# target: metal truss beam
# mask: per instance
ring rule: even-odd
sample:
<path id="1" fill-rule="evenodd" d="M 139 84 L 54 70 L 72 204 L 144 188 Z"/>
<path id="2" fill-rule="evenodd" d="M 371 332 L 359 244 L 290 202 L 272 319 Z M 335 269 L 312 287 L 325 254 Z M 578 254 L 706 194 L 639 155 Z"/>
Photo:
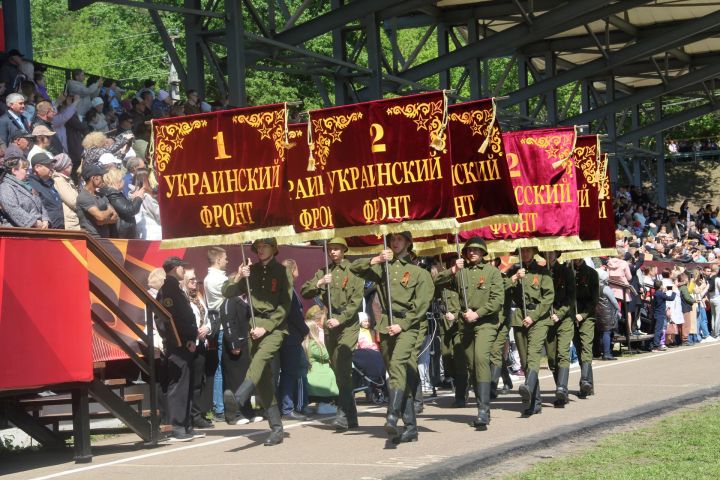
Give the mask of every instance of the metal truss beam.
<path id="1" fill-rule="evenodd" d="M 672 32 L 646 39 L 612 53 L 609 59 L 601 58 L 582 65 L 572 70 L 560 73 L 554 77 L 540 81 L 526 88 L 511 93 L 509 99 L 502 102 L 502 106 L 513 105 L 541 94 L 551 89 L 585 78 L 592 77 L 611 70 L 615 67 L 638 59 L 647 57 L 662 51 L 682 45 L 691 37 L 695 36 L 700 32 L 715 28 L 720 22 L 720 11 L 713 13 L 700 18 L 678 23 Z"/>
<path id="2" fill-rule="evenodd" d="M 564 119 L 559 123 L 564 125 L 585 124 L 611 114 L 628 107 L 628 105 L 639 104 L 647 100 L 680 90 L 691 86 L 700 84 L 706 80 L 720 76 L 720 63 L 702 68 L 672 79 L 665 84 L 639 89 L 633 94 L 619 98 L 615 101 L 606 104 L 572 117 Z"/>
<path id="3" fill-rule="evenodd" d="M 197 15 L 207 17 L 225 19 L 225 14 L 221 12 L 216 12 L 199 9 L 194 9 L 172 5 L 161 3 L 156 3 L 140 1 L 124 0 L 101 0 L 105 3 L 110 3 L 128 7 L 143 8 L 152 11 L 164 11 L 189 15 Z M 73 11 L 78 10 L 98 1 L 99 0 L 68 0 L 69 10 Z"/>
<path id="4" fill-rule="evenodd" d="M 627 133 L 617 138 L 617 143 L 630 143 L 644 137 L 651 136 L 673 127 L 687 122 L 693 119 L 716 111 L 718 108 L 711 103 L 707 103 L 700 106 L 688 109 L 670 116 L 666 116 L 659 120 Z"/>

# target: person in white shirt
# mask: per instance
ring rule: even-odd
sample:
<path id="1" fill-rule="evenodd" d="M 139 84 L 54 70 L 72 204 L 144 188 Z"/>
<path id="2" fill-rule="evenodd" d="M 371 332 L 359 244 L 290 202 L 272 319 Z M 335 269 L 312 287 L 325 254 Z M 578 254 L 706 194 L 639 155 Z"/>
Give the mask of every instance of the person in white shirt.
<path id="1" fill-rule="evenodd" d="M 222 292 L 222 287 L 227 279 L 226 270 L 228 261 L 225 249 L 213 246 L 208 248 L 207 253 L 209 265 L 208 272 L 203 283 L 206 301 L 209 309 L 219 311 L 224 299 Z M 223 386 L 222 366 L 223 334 L 221 323 L 217 341 L 218 349 L 218 366 L 216 370 L 214 378 L 213 399 L 213 408 L 215 421 L 221 421 L 224 419 Z"/>

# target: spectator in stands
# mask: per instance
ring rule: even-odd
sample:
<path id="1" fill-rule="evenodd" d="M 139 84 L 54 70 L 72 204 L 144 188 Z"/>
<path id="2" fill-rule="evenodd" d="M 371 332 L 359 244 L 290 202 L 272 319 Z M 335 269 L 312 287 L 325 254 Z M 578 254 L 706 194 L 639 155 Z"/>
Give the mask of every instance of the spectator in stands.
<path id="1" fill-rule="evenodd" d="M 10 142 L 5 151 L 5 158 L 23 158 L 27 159 L 27 154 L 29 153 L 31 145 L 32 135 L 24 133 L 20 130 L 16 130 L 10 138 Z"/>
<path id="2" fill-rule="evenodd" d="M 81 158 L 84 150 L 82 146 L 82 142 L 87 133 L 87 128 L 80 119 L 76 112 L 76 108 L 79 102 L 79 96 L 65 97 L 61 95 L 58 100 L 57 105 L 58 112 L 53 120 L 56 121 L 55 126 L 56 132 L 60 140 L 71 159 L 73 164 L 73 175 L 75 175 L 81 163 Z M 57 121 L 62 118 L 62 126 Z"/>
<path id="3" fill-rule="evenodd" d="M 671 138 L 668 143 L 667 148 L 668 146 L 668 152 L 672 155 L 677 154 L 678 152 L 678 146 L 674 139 L 673 141 Z"/>
<path id="4" fill-rule="evenodd" d="M 43 72 L 36 71 L 34 75 L 34 82 L 36 87 L 36 91 L 38 95 L 41 99 L 49 101 L 51 100 L 46 88 L 46 80 Z"/>
<path id="5" fill-rule="evenodd" d="M 120 135 L 128 133 L 129 134 L 133 134 L 133 121 L 132 116 L 128 113 L 122 113 L 117 120 L 117 134 Z"/>
<path id="6" fill-rule="evenodd" d="M 222 287 L 227 279 L 226 270 L 228 262 L 226 250 L 220 247 L 210 246 L 207 251 L 208 262 L 209 264 L 208 271 L 203 283 L 206 301 L 210 310 L 220 311 L 220 308 L 224 300 L 222 293 Z M 222 324 L 220 324 L 217 342 L 218 346 L 218 367 L 214 375 L 213 401 L 214 417 L 215 421 L 222 421 L 224 417 L 223 390 L 224 392 L 222 369 L 223 343 L 224 334 Z"/>
<path id="7" fill-rule="evenodd" d="M 130 148 L 133 137 L 126 135 L 118 137 L 114 141 L 101 132 L 90 132 L 83 140 L 82 145 L 84 149 L 82 157 L 83 166 L 92 164 L 97 165 L 102 154 L 106 153 L 110 153 L 119 159 L 122 159 L 129 148 Z"/>
<path id="8" fill-rule="evenodd" d="M 357 349 L 366 349 L 379 351 L 379 347 L 375 341 L 375 335 L 371 328 L 368 314 L 363 311 L 358 313 L 360 326 Z"/>
<path id="9" fill-rule="evenodd" d="M 39 125 L 33 128 L 32 135 L 34 138 L 34 145 L 30 150 L 27 157 L 32 164 L 35 156 L 42 153 L 50 157 L 54 156 L 49 150 L 51 143 L 51 138 L 57 134 L 43 125 Z"/>
<path id="10" fill-rule="evenodd" d="M 111 153 L 103 153 L 100 157 L 98 161 L 98 165 L 105 169 L 107 171 L 113 169 L 118 169 L 122 168 L 122 161 Z"/>
<path id="11" fill-rule="evenodd" d="M 122 171 L 116 168 L 108 171 L 103 177 L 103 186 L 101 190 L 103 196 L 107 198 L 110 204 L 115 210 L 118 216 L 118 221 L 111 230 L 111 237 L 116 238 L 129 239 L 133 239 L 137 238 L 137 229 L 135 216 L 139 213 L 142 203 L 144 195 L 144 189 L 140 188 L 131 193 L 128 198 L 122 193 L 123 181 Z"/>
<path id="12" fill-rule="evenodd" d="M 27 123 L 32 123 L 35 116 L 36 106 L 35 108 L 36 103 L 35 94 L 36 96 L 35 88 L 35 84 L 31 81 L 21 81 L 21 87 L 19 92 L 24 96 L 26 100 L 25 107 L 23 114 Z"/>
<path id="13" fill-rule="evenodd" d="M 193 426 L 200 429 L 214 428 L 214 424 L 206 418 L 212 407 L 212 394 L 214 374 L 217 367 L 217 347 L 212 338 L 212 327 L 207 314 L 208 308 L 198 287 L 198 280 L 194 268 L 187 266 L 181 286 L 189 299 L 196 321 L 197 334 L 196 347 L 192 364 L 192 387 L 191 414 Z"/>
<path id="14" fill-rule="evenodd" d="M 145 114 L 148 120 L 152 117 L 152 109 L 155 98 L 154 94 L 148 91 L 144 91 L 140 96 L 140 101 L 144 104 L 144 108 Z"/>
<path id="15" fill-rule="evenodd" d="M 157 97 L 153 101 L 151 105 L 151 112 L 153 118 L 161 118 L 169 116 L 171 107 L 173 103 L 173 100 L 168 92 L 164 90 L 159 90 Z"/>
<path id="16" fill-rule="evenodd" d="M 165 271 L 161 268 L 155 268 L 148 275 L 148 279 L 147 283 L 148 289 L 148 293 L 154 298 L 156 298 L 158 293 L 164 282 L 166 277 Z M 163 340 L 155 322 L 155 318 L 153 315 L 153 343 L 154 347 L 162 351 L 165 351 Z M 148 332 L 148 326 L 146 323 L 145 331 L 146 335 Z"/>
<path id="17" fill-rule="evenodd" d="M 719 265 L 712 265 L 712 274 L 708 280 L 709 285 L 708 290 L 708 294 L 707 296 L 710 302 L 711 310 L 711 333 L 714 338 L 717 338 L 720 333 L 720 278 L 718 275 Z"/>
<path id="18" fill-rule="evenodd" d="M 5 215 L 12 225 L 18 227 L 47 229 L 49 225 L 49 216 L 40 197 L 32 188 L 27 179 L 29 162 L 21 158 L 10 158 L 5 160 L 5 168 L 10 171 L 4 177 L 0 186 L 0 203 Z"/>
<path id="19" fill-rule="evenodd" d="M 104 105 L 102 98 L 98 97 L 94 97 L 91 102 L 92 108 L 86 113 L 85 120 L 91 131 L 99 131 L 105 133 L 109 131 L 109 129 L 105 115 L 103 111 Z"/>
<path id="20" fill-rule="evenodd" d="M 124 93 L 123 89 L 119 87 L 116 81 L 107 79 L 103 82 L 103 86 L 100 92 L 100 96 L 103 98 L 106 105 L 118 114 L 122 114 L 124 110 L 120 102 L 120 96 Z"/>
<path id="21" fill-rule="evenodd" d="M 28 181 L 33 190 L 38 193 L 49 218 L 49 228 L 58 229 L 64 229 L 64 216 L 62 200 L 54 186 L 54 182 L 52 175 L 54 172 L 55 160 L 46 153 L 38 153 L 33 158 L 31 164 L 33 173 L 29 175 Z"/>
<path id="22" fill-rule="evenodd" d="M 142 99 L 145 93 L 149 93 L 152 100 L 155 96 L 154 87 L 157 83 L 153 80 L 149 79 L 143 82 L 143 86 L 136 94 L 136 99 Z"/>
<path id="23" fill-rule="evenodd" d="M 110 225 L 114 224 L 118 221 L 118 217 L 117 213 L 109 203 L 108 199 L 97 194 L 98 189 L 102 186 L 104 172 L 102 168 L 96 165 L 85 165 L 82 170 L 82 176 L 85 181 L 85 186 L 80 191 L 76 200 L 77 212 L 81 228 L 96 238 L 110 238 Z"/>
<path id="24" fill-rule="evenodd" d="M 101 77 L 93 84 L 85 86 L 85 72 L 81 69 L 76 69 L 72 71 L 72 78 L 66 82 L 66 94 L 69 96 L 79 95 L 80 100 L 76 108 L 78 115 L 82 118 L 91 107 L 92 98 L 96 97 L 99 93 L 103 81 Z"/>
<path id="25" fill-rule="evenodd" d="M 50 101 L 40 101 L 36 107 L 36 116 L 33 124 L 33 131 L 38 127 L 43 127 L 54 134 L 49 137 L 50 144 L 45 149 L 53 156 L 57 155 L 66 151 L 62 141 L 56 133 L 56 125 L 63 126 L 71 114 L 67 112 L 60 116 L 56 122 L 57 111 Z"/>
<path id="26" fill-rule="evenodd" d="M 159 207 L 156 197 L 156 191 L 151 188 L 149 181 L 149 175 L 147 170 L 138 170 L 135 175 L 134 188 L 144 188 L 143 202 L 140 211 L 136 217 L 138 233 L 138 238 L 146 240 L 162 240 L 162 231 Z"/>
<path id="27" fill-rule="evenodd" d="M 25 99 L 23 95 L 18 93 L 11 93 L 6 98 L 6 104 L 8 108 L 7 113 L 0 118 L 0 138 L 4 145 L 8 145 L 11 137 L 13 133 L 19 130 L 28 135 L 31 130 L 30 124 L 23 115 L 25 107 Z"/>
<path id="28" fill-rule="evenodd" d="M 65 152 L 55 156 L 55 171 L 53 175 L 54 186 L 58 193 L 63 204 L 64 225 L 66 230 L 80 230 L 79 220 L 76 211 L 77 205 L 76 205 L 78 193 L 77 188 L 71 178 L 72 166 L 72 162 L 69 156 Z"/>
<path id="29" fill-rule="evenodd" d="M 185 113 L 189 115 L 190 114 L 196 114 L 201 113 L 200 101 L 200 97 L 197 91 L 192 89 L 187 91 L 187 100 L 185 104 Z"/>
<path id="30" fill-rule="evenodd" d="M 618 319 L 621 315 L 620 307 L 616 299 L 613 291 L 609 286 L 608 282 L 609 278 L 608 273 L 603 269 L 599 269 L 598 274 L 600 291 L 596 308 L 596 326 L 598 330 L 602 335 L 602 359 L 608 361 L 617 359 L 612 354 L 612 335 L 618 324 Z"/>
<path id="31" fill-rule="evenodd" d="M 709 338 L 713 340 L 710 334 L 708 326 L 708 320 L 706 308 L 707 294 L 709 286 L 707 278 L 711 273 L 711 269 L 707 267 L 702 271 L 697 271 L 695 279 L 695 288 L 692 293 L 696 303 L 697 330 L 699 342 L 702 342 Z"/>
<path id="32" fill-rule="evenodd" d="M 137 99 L 133 99 L 132 104 L 133 108 L 131 114 L 134 135 L 138 138 L 149 139 L 149 130 L 144 122 L 151 120 L 150 109 L 146 107 L 145 103 Z"/>
<path id="33" fill-rule="evenodd" d="M 23 61 L 23 55 L 16 49 L 11 49 L 7 54 L 7 59 L 0 69 L 0 80 L 5 84 L 9 91 L 13 92 L 17 92 L 24 76 L 19 68 Z"/>
<path id="34" fill-rule="evenodd" d="M 123 178 L 123 194 L 128 195 L 130 190 L 130 188 L 133 184 L 136 172 L 139 170 L 146 170 L 146 165 L 144 159 L 139 157 L 132 157 L 127 160 L 126 165 L 126 172 Z"/>

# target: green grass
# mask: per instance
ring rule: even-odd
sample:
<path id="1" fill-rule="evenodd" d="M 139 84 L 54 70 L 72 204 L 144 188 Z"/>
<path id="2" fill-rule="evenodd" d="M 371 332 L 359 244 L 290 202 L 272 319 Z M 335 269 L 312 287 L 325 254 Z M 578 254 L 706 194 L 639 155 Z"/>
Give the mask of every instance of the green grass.
<path id="1" fill-rule="evenodd" d="M 602 439 L 594 446 L 565 458 L 537 464 L 528 471 L 508 477 L 507 479 L 527 480 L 572 479 L 611 479 L 616 480 L 670 479 L 674 480 L 689 479 L 720 479 L 720 402 L 689 410 L 684 410 L 664 418 L 651 426 L 634 431 L 615 434 Z"/>

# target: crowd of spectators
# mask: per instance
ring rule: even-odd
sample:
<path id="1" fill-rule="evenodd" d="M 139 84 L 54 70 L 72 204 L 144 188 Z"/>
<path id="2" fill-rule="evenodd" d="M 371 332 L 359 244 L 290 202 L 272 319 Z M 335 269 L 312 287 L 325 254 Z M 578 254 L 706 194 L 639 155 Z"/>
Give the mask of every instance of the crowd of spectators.
<path id="1" fill-rule="evenodd" d="M 212 107 L 200 99 L 196 91 L 188 90 L 186 101 L 174 100 L 167 91 L 155 88 L 155 81 L 147 80 L 138 92 L 125 92 L 114 79 L 88 78 L 81 69 L 73 70 L 63 92 L 54 100 L 48 95 L 43 72 L 16 50 L 10 50 L 0 69 L 0 226 L 84 230 L 96 237 L 159 240 L 162 234 L 156 182 L 151 165 L 146 159 L 150 134 L 149 123 L 151 119 L 210 111 Z"/>
<path id="2" fill-rule="evenodd" d="M 666 146 L 667 153 L 674 154 L 701 153 L 699 152 L 711 152 L 719 150 L 718 144 L 718 140 L 713 138 L 698 138 L 694 139 L 684 139 L 680 140 L 668 139 Z"/>

